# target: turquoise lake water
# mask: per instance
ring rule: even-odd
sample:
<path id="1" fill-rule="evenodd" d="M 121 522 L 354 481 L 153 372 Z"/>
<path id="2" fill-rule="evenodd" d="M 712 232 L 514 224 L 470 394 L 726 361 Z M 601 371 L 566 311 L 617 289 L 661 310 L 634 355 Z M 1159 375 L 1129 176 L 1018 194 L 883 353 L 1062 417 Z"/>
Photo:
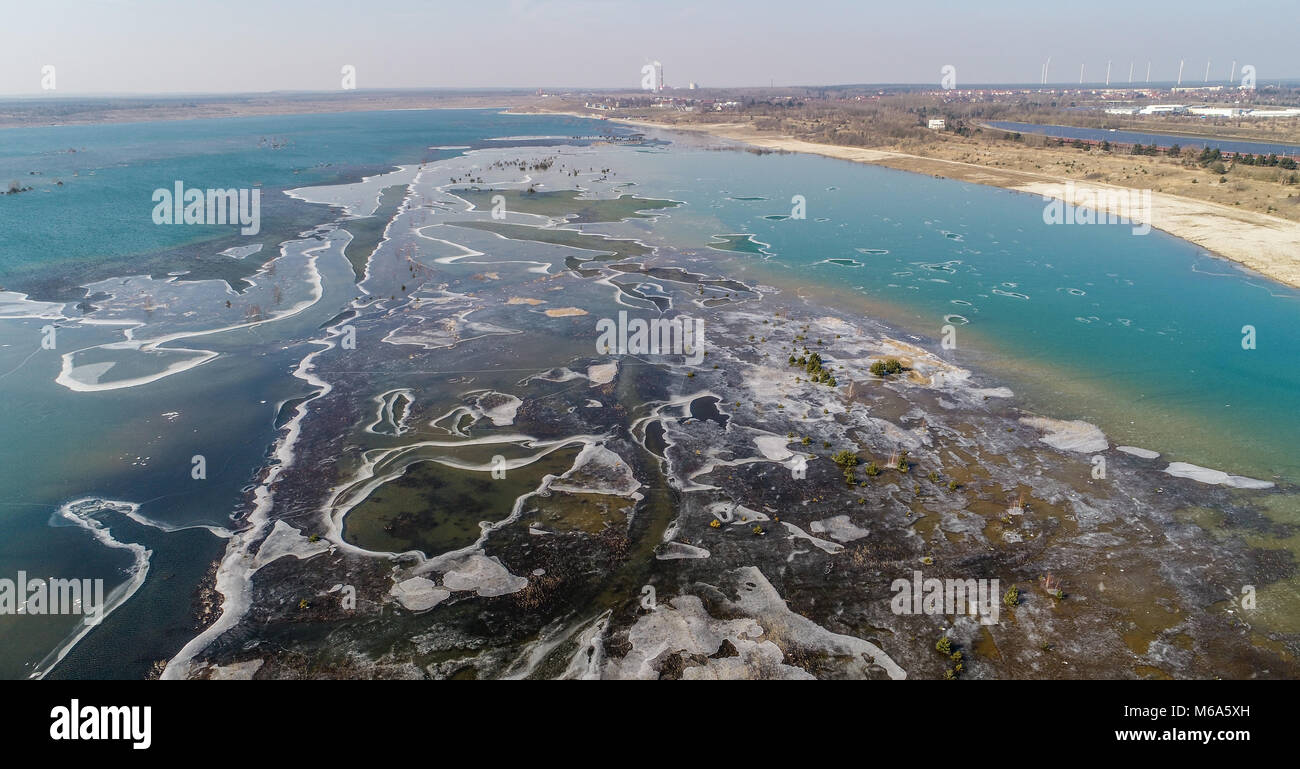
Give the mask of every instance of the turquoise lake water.
<path id="1" fill-rule="evenodd" d="M 1044 201 L 1038 196 L 819 157 L 697 151 L 633 156 L 625 171 L 639 182 L 638 193 L 689 200 L 688 213 L 674 214 L 664 237 L 704 248 L 711 234 L 749 233 L 771 256 L 753 255 L 755 272 L 861 297 L 863 312 L 882 314 L 928 341 L 938 342 L 945 324 L 955 325 L 957 345 L 951 357 L 1000 377 L 1032 405 L 1055 417 L 1097 421 L 1114 443 L 1148 447 L 1172 458 L 1262 478 L 1300 479 L 1300 463 L 1288 447 L 1300 430 L 1300 420 L 1289 406 L 1300 400 L 1300 293 L 1156 230 L 1137 236 L 1130 225 L 1046 225 L 1043 220 Z M 772 219 L 791 214 L 796 194 L 806 199 L 806 219 Z M 1243 349 L 1244 326 L 1255 327 L 1255 349 Z"/>

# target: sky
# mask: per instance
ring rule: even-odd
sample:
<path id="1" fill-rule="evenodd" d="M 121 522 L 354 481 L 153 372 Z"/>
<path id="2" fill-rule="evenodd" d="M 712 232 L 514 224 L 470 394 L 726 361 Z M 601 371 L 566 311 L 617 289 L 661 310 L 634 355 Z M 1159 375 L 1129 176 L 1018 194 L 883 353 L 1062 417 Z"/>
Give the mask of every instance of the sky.
<path id="1" fill-rule="evenodd" d="M 1294 36 L 1297 0 L 1242 0 L 1238 2 L 1098 0 L 1082 3 L 1017 0 L 469 0 L 0 0 L 0 95 L 218 93 L 341 89 L 344 65 L 354 66 L 356 88 L 638 88 L 645 63 L 661 61 L 666 84 L 731 87 L 868 83 L 939 83 L 943 66 L 955 67 L 957 84 L 1038 82 L 1043 62 L 1050 56 L 1052 82 L 1077 82 L 1082 62 L 1089 82 L 1100 82 L 1111 59 L 1113 84 L 1127 82 L 1130 62 L 1135 62 L 1135 82 L 1144 80 L 1149 59 L 1152 81 L 1173 80 L 1185 59 L 1184 84 L 1201 82 L 1210 59 L 1212 80 L 1227 81 L 1232 62 L 1255 65 L 1259 84 L 1300 76 Z"/>

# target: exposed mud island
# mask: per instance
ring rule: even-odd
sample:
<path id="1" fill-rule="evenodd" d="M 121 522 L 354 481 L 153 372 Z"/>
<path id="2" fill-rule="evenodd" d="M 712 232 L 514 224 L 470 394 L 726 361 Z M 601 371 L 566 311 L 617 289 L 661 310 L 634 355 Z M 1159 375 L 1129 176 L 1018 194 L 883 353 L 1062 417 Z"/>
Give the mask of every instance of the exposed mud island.
<path id="1" fill-rule="evenodd" d="M 318 393 L 291 407 L 269 462 L 214 577 L 223 612 L 167 666 L 164 677 L 351 678 L 1199 678 L 1296 677 L 1297 634 L 1242 607 L 1242 586 L 1264 593 L 1296 572 L 1291 550 L 1262 543 L 1286 535 L 1262 511 L 1292 489 L 1160 459 L 1155 447 L 1116 446 L 1096 426 L 1025 412 L 997 376 L 953 364 L 940 344 L 773 282 L 738 279 L 724 271 L 728 260 L 753 256 L 745 241 L 723 238 L 710 249 L 679 249 L 645 236 L 680 207 L 678 201 L 637 197 L 615 167 L 594 166 L 582 152 L 486 151 L 400 173 L 401 200 L 374 251 L 359 264 L 365 295 L 322 329 L 297 371 Z M 916 579 L 998 580 L 992 608 L 898 611 L 896 583 Z M 602 319 L 635 336 L 630 320 L 681 322 L 703 324 L 704 349 L 674 348 L 670 331 L 655 349 L 600 343 Z M 396 180 L 379 178 L 345 189 L 307 188 L 297 193 L 344 209 L 338 227 L 378 209 Z M 312 235 L 328 246 L 318 259 L 343 261 L 346 239 L 336 230 Z"/>

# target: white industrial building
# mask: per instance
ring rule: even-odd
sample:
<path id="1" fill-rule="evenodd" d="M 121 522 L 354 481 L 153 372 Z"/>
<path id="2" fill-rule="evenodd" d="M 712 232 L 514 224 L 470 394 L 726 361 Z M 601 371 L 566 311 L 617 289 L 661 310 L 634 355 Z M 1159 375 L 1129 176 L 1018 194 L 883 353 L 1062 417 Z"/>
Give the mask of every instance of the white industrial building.
<path id="1" fill-rule="evenodd" d="M 1158 114 L 1186 114 L 1188 108 L 1184 105 L 1162 104 L 1164 105 L 1151 105 L 1141 108 L 1137 114 L 1147 115 Z"/>
<path id="2" fill-rule="evenodd" d="M 1285 108 L 1287 109 L 1267 110 L 1251 110 L 1246 113 L 1244 117 L 1257 118 L 1289 118 L 1300 117 L 1300 108 Z"/>
<path id="3" fill-rule="evenodd" d="M 1240 116 L 1249 112 L 1250 110 L 1238 107 L 1216 106 L 1192 106 L 1187 109 L 1188 114 L 1206 116 L 1233 117 Z"/>

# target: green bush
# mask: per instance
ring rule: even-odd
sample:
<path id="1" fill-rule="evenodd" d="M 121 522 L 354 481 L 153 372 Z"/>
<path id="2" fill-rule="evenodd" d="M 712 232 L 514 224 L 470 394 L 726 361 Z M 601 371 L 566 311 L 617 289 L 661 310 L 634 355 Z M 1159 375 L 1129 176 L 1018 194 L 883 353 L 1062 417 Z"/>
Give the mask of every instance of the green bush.
<path id="1" fill-rule="evenodd" d="M 887 358 L 883 360 L 878 360 L 872 363 L 870 369 L 871 373 L 878 376 L 886 376 L 892 374 L 900 373 L 905 370 L 901 363 L 895 358 Z"/>
<path id="2" fill-rule="evenodd" d="M 855 453 L 847 449 L 836 453 L 832 457 L 833 462 L 838 466 L 845 469 L 855 467 L 859 464 L 859 459 Z"/>

